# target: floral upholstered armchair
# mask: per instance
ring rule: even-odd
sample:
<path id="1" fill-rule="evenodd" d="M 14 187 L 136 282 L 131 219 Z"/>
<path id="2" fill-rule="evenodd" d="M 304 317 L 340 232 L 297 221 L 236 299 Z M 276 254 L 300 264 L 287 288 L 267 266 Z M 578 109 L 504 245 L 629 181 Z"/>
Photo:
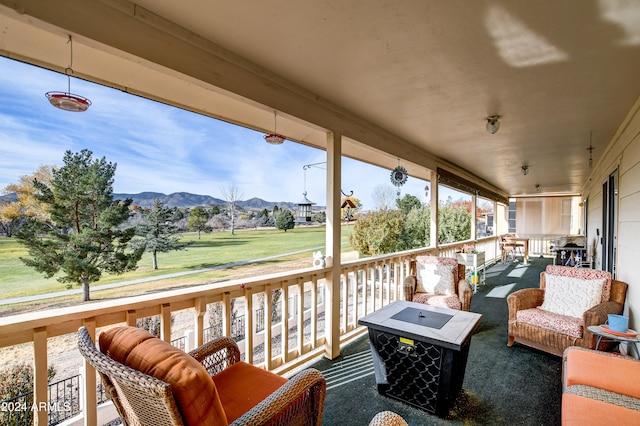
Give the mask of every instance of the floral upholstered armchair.
<path id="1" fill-rule="evenodd" d="M 459 310 L 470 311 L 471 300 L 473 295 L 473 290 L 471 286 L 465 279 L 466 266 L 458 263 L 458 259 L 432 256 L 418 256 L 415 261 L 410 262 L 410 275 L 405 278 L 403 289 L 404 300 Z"/>
<path id="2" fill-rule="evenodd" d="M 545 272 L 540 273 L 540 287 L 519 290 L 509 295 L 507 299 L 509 310 L 508 333 L 508 347 L 517 342 L 559 356 L 570 346 L 578 346 L 594 350 L 597 337 L 588 331 L 588 326 L 605 324 L 608 314 L 622 314 L 627 288 L 626 283 L 612 279 L 611 274 L 607 271 L 552 265 L 548 265 Z"/>

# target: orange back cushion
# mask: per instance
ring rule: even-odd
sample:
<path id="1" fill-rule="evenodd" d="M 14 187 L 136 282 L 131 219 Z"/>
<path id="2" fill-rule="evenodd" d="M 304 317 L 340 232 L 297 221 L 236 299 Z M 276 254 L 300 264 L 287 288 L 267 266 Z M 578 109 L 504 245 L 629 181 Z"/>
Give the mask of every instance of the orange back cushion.
<path id="1" fill-rule="evenodd" d="M 640 362 L 619 357 L 604 355 L 596 351 L 567 350 L 566 376 L 567 386 L 581 384 L 602 389 L 640 399 L 640 386 L 638 386 L 638 377 L 640 377 Z"/>
<path id="2" fill-rule="evenodd" d="M 100 350 L 113 359 L 131 368 L 156 378 L 170 384 L 171 388 L 184 421 L 186 425 L 198 425 L 202 424 L 219 425 L 228 425 L 227 419 L 215 385 L 205 368 L 191 356 L 154 336 L 144 330 L 133 327 L 124 326 L 112 328 L 101 333 L 99 337 Z"/>

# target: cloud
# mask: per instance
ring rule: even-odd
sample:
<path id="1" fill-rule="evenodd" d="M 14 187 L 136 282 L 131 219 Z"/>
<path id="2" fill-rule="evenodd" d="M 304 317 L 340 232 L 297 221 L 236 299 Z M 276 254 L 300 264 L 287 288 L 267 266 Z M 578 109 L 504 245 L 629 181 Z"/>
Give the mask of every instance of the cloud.
<path id="1" fill-rule="evenodd" d="M 6 58 L 0 58 L 0 97 L 13 100 L 0 105 L 0 189 L 18 180 L 21 175 L 31 174 L 42 164 L 61 165 L 65 150 L 77 152 L 85 148 L 94 152 L 94 158 L 106 157 L 108 161 L 117 163 L 114 190 L 119 193 L 135 193 L 146 191 L 169 193 L 183 191 L 223 198 L 223 190 L 234 183 L 245 199 L 257 197 L 270 201 L 299 202 L 305 189 L 309 199 L 319 205 L 326 205 L 326 167 L 322 164 L 303 171 L 303 165 L 326 162 L 326 152 L 289 141 L 279 147 L 266 144 L 261 133 L 85 81 L 71 78 L 71 91 L 91 99 L 93 105 L 84 113 L 72 113 L 56 109 L 49 105 L 44 95 L 49 90 L 64 91 L 67 86 L 66 76 Z M 377 184 L 391 185 L 389 178 L 390 171 L 344 157 L 342 189 L 360 199 L 366 208 L 372 208 L 372 193 Z M 424 201 L 424 182 L 410 177 L 400 194 L 412 194 Z"/>

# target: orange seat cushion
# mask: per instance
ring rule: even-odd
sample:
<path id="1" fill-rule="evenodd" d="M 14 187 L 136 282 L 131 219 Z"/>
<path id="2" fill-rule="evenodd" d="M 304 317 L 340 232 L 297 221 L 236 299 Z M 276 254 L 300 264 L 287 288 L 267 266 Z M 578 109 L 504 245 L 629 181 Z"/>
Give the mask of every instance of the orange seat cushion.
<path id="1" fill-rule="evenodd" d="M 219 397 L 225 412 L 228 422 L 231 423 L 255 406 L 287 382 L 287 379 L 276 374 L 264 370 L 244 362 L 240 361 L 212 377 L 219 392 Z"/>
<path id="2" fill-rule="evenodd" d="M 100 350 L 108 356 L 124 365 L 170 384 L 179 409 L 186 425 L 227 425 L 228 422 L 215 385 L 205 368 L 193 357 L 139 328 L 122 326 L 110 329 L 101 333 L 99 337 Z"/>
<path id="3" fill-rule="evenodd" d="M 604 402 L 576 395 L 564 393 L 562 399 L 562 426 L 574 425 L 578 426 L 593 425 L 612 425 L 621 426 L 625 425 L 634 426 L 640 424 L 640 411 L 634 410 L 613 404 Z"/>
<path id="4" fill-rule="evenodd" d="M 578 384 L 586 385 L 633 397 L 640 398 L 640 386 L 638 386 L 638 377 L 640 377 L 640 362 L 619 357 L 614 357 L 596 352 L 577 350 L 569 350 L 567 353 L 566 372 L 567 386 Z"/>

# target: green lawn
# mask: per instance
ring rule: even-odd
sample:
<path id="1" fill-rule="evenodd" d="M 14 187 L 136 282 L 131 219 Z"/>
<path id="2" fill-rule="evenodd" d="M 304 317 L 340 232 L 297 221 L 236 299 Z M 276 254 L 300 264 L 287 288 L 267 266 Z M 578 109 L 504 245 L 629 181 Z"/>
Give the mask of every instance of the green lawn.
<path id="1" fill-rule="evenodd" d="M 237 231 L 235 236 L 227 232 L 202 233 L 199 241 L 196 233 L 183 234 L 183 240 L 194 242 L 187 250 L 158 254 L 158 270 L 153 270 L 151 256 L 145 253 L 138 265 L 137 270 L 120 275 L 104 275 L 97 285 L 210 267 L 304 250 L 317 250 L 325 245 L 325 226 L 295 228 L 286 232 L 275 230 Z M 11 298 L 66 290 L 66 284 L 58 282 L 55 278 L 47 279 L 41 274 L 25 266 L 19 258 L 28 255 L 27 250 L 13 238 L 1 237 L 0 242 L 0 298 Z M 351 250 L 347 241 L 353 227 L 342 227 L 343 250 Z M 191 281 L 203 278 L 200 274 L 189 276 Z M 229 272 L 218 271 L 216 277 L 225 277 Z M 311 263 L 311 252 L 300 255 L 309 258 Z M 208 273 L 208 278 L 213 277 L 212 273 Z"/>

